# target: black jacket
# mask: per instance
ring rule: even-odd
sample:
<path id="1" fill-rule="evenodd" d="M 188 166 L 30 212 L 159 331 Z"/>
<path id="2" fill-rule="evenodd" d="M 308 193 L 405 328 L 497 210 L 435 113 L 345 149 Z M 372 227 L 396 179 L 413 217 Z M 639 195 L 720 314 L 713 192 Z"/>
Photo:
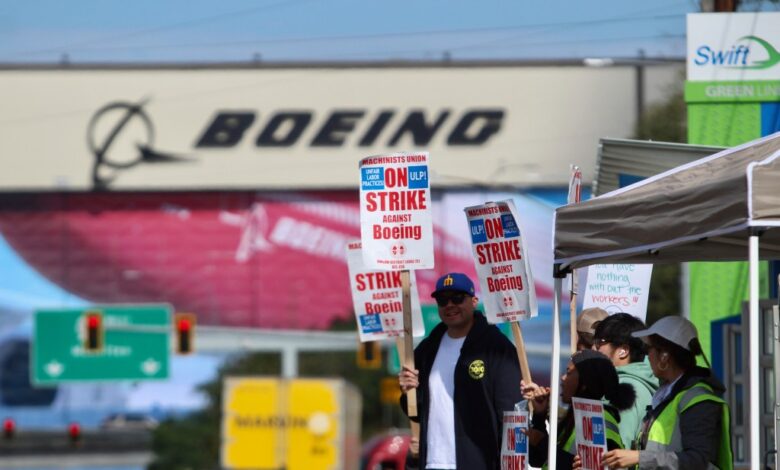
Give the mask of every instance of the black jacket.
<path id="1" fill-rule="evenodd" d="M 497 327 L 489 324 L 480 312 L 475 312 L 474 323 L 463 344 L 454 375 L 454 391 L 456 463 L 459 470 L 492 470 L 500 468 L 500 450 L 502 431 L 503 411 L 513 411 L 515 403 L 521 400 L 519 363 L 515 347 Z M 429 405 L 428 379 L 442 338 L 446 331 L 446 325 L 441 323 L 415 348 L 415 366 L 419 371 L 420 386 L 417 390 L 418 412 L 420 424 L 420 469 L 425 467 L 427 448 L 426 440 Z M 485 370 L 481 377 L 478 368 L 470 374 L 469 366 L 476 361 L 483 361 Z M 401 406 L 406 411 L 406 398 L 402 395 Z"/>

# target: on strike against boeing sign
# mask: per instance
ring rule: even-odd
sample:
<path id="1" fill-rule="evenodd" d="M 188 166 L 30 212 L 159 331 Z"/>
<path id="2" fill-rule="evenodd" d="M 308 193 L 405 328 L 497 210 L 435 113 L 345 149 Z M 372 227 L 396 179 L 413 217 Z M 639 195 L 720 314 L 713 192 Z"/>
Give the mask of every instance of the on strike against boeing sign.
<path id="1" fill-rule="evenodd" d="M 465 208 L 471 237 L 474 258 L 487 317 L 491 323 L 510 322 L 533 317 L 537 315 L 537 306 L 531 271 L 518 221 L 517 213 L 511 200 L 496 202 L 489 202 L 483 205 Z"/>
<path id="2" fill-rule="evenodd" d="M 432 219 L 430 209 L 430 196 L 427 152 L 414 153 L 396 153 L 387 155 L 367 157 L 360 162 L 361 180 L 360 200 L 361 226 L 361 237 L 363 248 L 363 259 L 367 269 L 395 270 L 428 269 L 434 268 Z"/>
<path id="3" fill-rule="evenodd" d="M 601 470 L 603 466 L 601 461 L 603 454 L 607 452 L 607 440 L 603 405 L 600 401 L 573 397 L 572 404 L 574 415 L 577 454 L 580 456 L 582 470 Z"/>
<path id="4" fill-rule="evenodd" d="M 352 241 L 347 244 L 347 258 L 354 309 L 361 342 L 380 340 L 404 335 L 403 322 L 402 287 L 401 272 L 375 271 L 365 269 L 362 257 L 362 246 L 360 241 Z M 417 289 L 414 272 L 410 272 L 410 290 L 412 314 L 412 329 L 414 336 L 425 336 L 425 329 Z"/>

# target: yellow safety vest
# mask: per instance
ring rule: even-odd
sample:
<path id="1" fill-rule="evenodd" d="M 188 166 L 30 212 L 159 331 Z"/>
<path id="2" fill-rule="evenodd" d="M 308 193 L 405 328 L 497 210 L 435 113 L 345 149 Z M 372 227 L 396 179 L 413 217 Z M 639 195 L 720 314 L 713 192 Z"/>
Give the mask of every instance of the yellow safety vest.
<path id="1" fill-rule="evenodd" d="M 730 438 L 730 421 L 728 407 L 724 400 L 714 394 L 713 389 L 705 383 L 697 383 L 689 388 L 681 391 L 667 405 L 650 425 L 647 431 L 647 441 L 645 447 L 639 451 L 682 452 L 682 438 L 679 423 L 679 416 L 685 411 L 696 404 L 706 401 L 711 401 L 722 404 L 721 439 L 718 450 L 717 467 L 710 463 L 709 469 L 733 470 L 733 462 Z M 644 438 L 642 425 L 639 432 L 636 443 L 640 445 Z"/>

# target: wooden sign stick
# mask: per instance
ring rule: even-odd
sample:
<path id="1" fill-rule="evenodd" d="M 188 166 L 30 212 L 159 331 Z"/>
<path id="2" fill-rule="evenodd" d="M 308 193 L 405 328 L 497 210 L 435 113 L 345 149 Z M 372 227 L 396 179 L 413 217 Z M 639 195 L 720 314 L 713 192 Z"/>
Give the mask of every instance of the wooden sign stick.
<path id="1" fill-rule="evenodd" d="M 522 374 L 522 380 L 527 384 L 532 383 L 532 379 L 526 351 L 519 321 L 511 321 L 511 327 Z M 531 402 L 529 400 L 528 407 L 530 412 L 533 413 L 533 407 Z"/>
<path id="2" fill-rule="evenodd" d="M 405 364 L 404 343 L 404 339 L 400 337 L 396 337 L 396 346 L 400 364 Z M 417 439 L 418 444 L 419 443 L 420 429 L 419 423 L 410 420 L 410 426 L 412 437 L 413 438 Z M 418 452 L 413 454 L 416 455 L 419 453 L 419 444 L 418 445 Z M 415 397 L 416 399 L 416 392 Z M 408 394 L 407 399 L 408 401 Z"/>
<path id="3" fill-rule="evenodd" d="M 401 275 L 403 310 L 403 326 L 404 334 L 403 365 L 411 370 L 415 370 L 414 357 L 413 332 L 410 286 L 410 274 L 409 270 L 402 270 Z M 417 406 L 416 389 L 411 389 L 406 392 L 407 402 L 407 415 L 410 417 L 417 417 Z"/>
<path id="4" fill-rule="evenodd" d="M 578 335 L 577 328 L 577 296 L 578 282 L 576 270 L 572 270 L 571 276 L 572 276 L 571 284 L 570 303 L 570 324 L 571 346 L 571 351 L 573 355 L 576 352 L 577 348 Z"/>
<path id="5" fill-rule="evenodd" d="M 511 327 L 519 361 L 521 369 L 523 381 L 531 384 L 532 380 L 522 333 L 520 325 L 518 321 L 511 322 Z"/>

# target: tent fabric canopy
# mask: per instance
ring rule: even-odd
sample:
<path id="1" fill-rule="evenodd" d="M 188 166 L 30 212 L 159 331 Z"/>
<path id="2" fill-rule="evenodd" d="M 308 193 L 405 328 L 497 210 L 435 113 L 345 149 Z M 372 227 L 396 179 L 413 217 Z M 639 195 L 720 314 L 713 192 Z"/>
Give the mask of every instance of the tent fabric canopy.
<path id="1" fill-rule="evenodd" d="M 762 233 L 760 257 L 768 259 L 780 259 L 780 230 L 765 230 L 772 227 L 780 227 L 780 132 L 712 155 L 587 201 L 558 208 L 555 215 L 554 236 L 554 262 L 564 271 L 593 264 L 614 262 L 633 263 L 648 263 L 745 260 L 747 256 L 748 238 L 751 233 Z"/>

